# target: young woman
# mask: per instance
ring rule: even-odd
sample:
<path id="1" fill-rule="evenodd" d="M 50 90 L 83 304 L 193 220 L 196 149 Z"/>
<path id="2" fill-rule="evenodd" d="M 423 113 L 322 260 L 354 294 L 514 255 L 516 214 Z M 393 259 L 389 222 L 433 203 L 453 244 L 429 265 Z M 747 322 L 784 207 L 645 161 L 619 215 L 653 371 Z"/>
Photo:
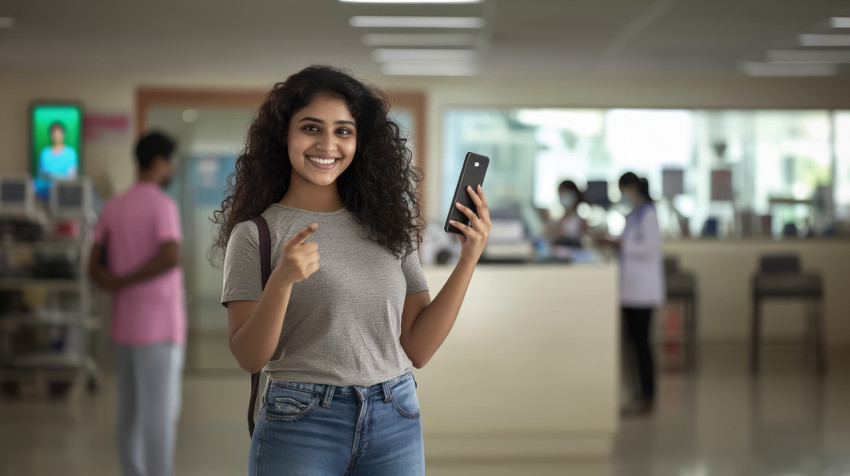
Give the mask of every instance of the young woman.
<path id="1" fill-rule="evenodd" d="M 625 229 L 618 239 L 606 241 L 619 249 L 620 277 L 620 299 L 622 315 L 622 327 L 625 333 L 627 343 L 633 354 L 637 377 L 634 400 L 623 409 L 624 414 L 640 414 L 650 412 L 654 406 L 655 392 L 655 370 L 650 341 L 652 310 L 664 303 L 665 287 L 663 265 L 662 239 L 655 208 L 650 194 L 647 180 L 629 172 L 620 177 L 619 186 L 625 203 L 632 206 L 626 218 Z"/>
<path id="2" fill-rule="evenodd" d="M 583 195 L 574 182 L 570 180 L 566 180 L 561 182 L 558 188 L 560 203 L 564 207 L 565 212 L 561 219 L 555 224 L 555 229 L 553 233 L 555 244 L 561 244 L 572 247 L 582 247 L 581 241 L 583 236 L 587 233 L 588 229 L 586 221 L 578 214 L 578 206 L 583 200 Z"/>
<path id="3" fill-rule="evenodd" d="M 469 225 L 453 223 L 463 231 L 461 260 L 432 302 L 416 253 L 422 226 L 417 171 L 411 166 L 411 152 L 397 125 L 388 118 L 389 104 L 380 92 L 335 69 L 312 65 L 273 87 L 249 129 L 247 140 L 229 185 L 228 194 L 214 220 L 221 225 L 215 249 L 225 250 L 223 304 L 228 308 L 230 349 L 242 368 L 252 373 L 262 369 L 270 377 L 251 442 L 249 475 L 424 475 L 424 456 L 419 407 L 411 370 L 427 364 L 452 328 L 478 260 L 487 241 L 491 227 L 486 199 L 481 189 L 468 191 L 479 213 L 455 204 L 470 220 Z M 270 226 L 274 267 L 263 291 L 257 226 L 249 220 L 261 214 Z"/>

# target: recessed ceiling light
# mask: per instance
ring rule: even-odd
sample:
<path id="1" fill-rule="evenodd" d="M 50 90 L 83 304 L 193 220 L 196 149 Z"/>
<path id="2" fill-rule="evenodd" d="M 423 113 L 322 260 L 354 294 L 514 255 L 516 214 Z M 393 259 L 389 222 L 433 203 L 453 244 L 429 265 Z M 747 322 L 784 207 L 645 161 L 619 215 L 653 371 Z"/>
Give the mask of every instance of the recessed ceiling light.
<path id="1" fill-rule="evenodd" d="M 349 24 L 354 27 L 397 28 L 454 28 L 458 29 L 477 28 L 482 28 L 486 23 L 484 19 L 479 17 L 436 17 L 414 16 L 354 16 L 349 20 Z"/>
<path id="2" fill-rule="evenodd" d="M 850 34 L 803 34 L 799 36 L 799 42 L 801 46 L 812 47 L 837 47 L 850 46 Z"/>
<path id="3" fill-rule="evenodd" d="M 15 19 L 12 17 L 0 17 L 0 28 L 11 28 L 13 27 L 15 23 Z"/>
<path id="4" fill-rule="evenodd" d="M 375 33 L 364 35 L 362 39 L 363 44 L 370 46 L 473 46 L 477 41 L 477 36 L 473 34 L 434 33 L 428 34 L 402 33 L 394 34 L 385 34 Z"/>
<path id="5" fill-rule="evenodd" d="M 850 17 L 832 17 L 831 20 L 831 26 L 834 28 L 850 28 Z"/>
<path id="6" fill-rule="evenodd" d="M 375 49 L 372 54 L 372 60 L 379 62 L 402 62 L 425 63 L 470 63 L 475 61 L 477 54 L 474 50 L 440 49 Z"/>
<path id="7" fill-rule="evenodd" d="M 850 63 L 850 51 L 832 50 L 774 50 L 767 52 L 767 56 L 770 62 L 781 63 Z"/>
<path id="8" fill-rule="evenodd" d="M 444 64 L 438 63 L 383 63 L 381 66 L 382 73 L 386 75 L 428 76 L 471 76 L 476 74 L 477 70 L 476 65 L 469 63 L 448 63 Z"/>
<path id="9" fill-rule="evenodd" d="M 340 0 L 340 2 L 347 3 L 362 3 L 385 4 L 464 4 L 481 3 L 485 0 Z"/>
<path id="10" fill-rule="evenodd" d="M 196 109 L 187 109 L 182 112 L 181 116 L 184 122 L 191 123 L 195 122 L 199 117 L 199 111 Z"/>
<path id="11" fill-rule="evenodd" d="M 818 63 L 777 63 L 755 62 L 746 62 L 741 65 L 741 71 L 750 76 L 784 76 L 788 77 L 797 76 L 832 76 L 837 74 L 837 68 L 834 64 Z"/>

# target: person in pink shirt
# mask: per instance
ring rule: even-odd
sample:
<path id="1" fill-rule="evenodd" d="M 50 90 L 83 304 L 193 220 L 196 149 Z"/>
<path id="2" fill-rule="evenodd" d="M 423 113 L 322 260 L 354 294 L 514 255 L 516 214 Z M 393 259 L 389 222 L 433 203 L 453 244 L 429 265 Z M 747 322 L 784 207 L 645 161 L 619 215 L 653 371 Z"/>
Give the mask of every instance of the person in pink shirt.
<path id="1" fill-rule="evenodd" d="M 171 475 L 179 412 L 186 326 L 183 280 L 179 259 L 182 236 L 176 203 L 163 191 L 175 173 L 170 159 L 177 144 L 165 134 L 153 132 L 141 137 L 136 148 L 138 167 L 137 181 L 130 189 L 107 203 L 96 226 L 88 271 L 97 285 L 113 294 L 111 324 L 111 336 L 115 344 L 115 369 L 118 398 L 117 445 L 123 476 Z"/>

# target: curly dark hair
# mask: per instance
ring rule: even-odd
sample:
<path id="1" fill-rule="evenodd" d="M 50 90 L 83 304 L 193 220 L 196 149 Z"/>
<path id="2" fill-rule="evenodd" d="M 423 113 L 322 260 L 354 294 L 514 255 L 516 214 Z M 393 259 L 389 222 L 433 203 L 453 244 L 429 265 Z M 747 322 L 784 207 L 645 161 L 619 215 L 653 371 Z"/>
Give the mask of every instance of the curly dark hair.
<path id="1" fill-rule="evenodd" d="M 270 205 L 281 200 L 290 185 L 291 168 L 286 141 L 290 120 L 294 113 L 307 106 L 317 94 L 326 94 L 344 99 L 357 126 L 357 148 L 351 164 L 337 179 L 337 187 L 345 207 L 352 212 L 356 220 L 364 229 L 364 236 L 384 246 L 397 257 L 413 252 L 421 241 L 421 233 L 425 226 L 421 214 L 420 198 L 417 187 L 422 178 L 420 170 L 412 165 L 412 153 L 399 126 L 389 118 L 390 103 L 379 89 L 364 84 L 344 72 L 329 66 L 312 65 L 273 86 L 249 128 L 244 148 L 237 159 L 234 172 L 229 176 L 221 209 L 214 211 L 211 221 L 220 226 L 210 251 L 210 261 L 214 266 L 220 263 L 235 225 L 259 215 Z"/>

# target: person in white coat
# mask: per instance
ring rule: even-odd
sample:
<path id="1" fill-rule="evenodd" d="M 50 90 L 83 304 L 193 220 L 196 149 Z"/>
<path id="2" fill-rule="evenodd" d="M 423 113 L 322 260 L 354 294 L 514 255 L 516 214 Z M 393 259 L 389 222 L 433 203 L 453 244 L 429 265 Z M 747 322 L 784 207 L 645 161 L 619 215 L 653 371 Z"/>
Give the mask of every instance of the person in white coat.
<path id="1" fill-rule="evenodd" d="M 650 412 L 654 406 L 655 392 L 655 369 L 650 340 L 651 323 L 653 310 L 663 304 L 666 295 L 664 278 L 662 240 L 655 207 L 651 198 L 647 180 L 629 172 L 620 177 L 619 185 L 624 201 L 632 206 L 627 216 L 624 230 L 619 238 L 606 241 L 618 249 L 618 259 L 620 268 L 619 289 L 623 328 L 628 348 L 633 351 L 633 361 L 636 365 L 637 380 L 634 391 L 635 401 L 624 407 L 624 414 L 638 414 Z"/>

